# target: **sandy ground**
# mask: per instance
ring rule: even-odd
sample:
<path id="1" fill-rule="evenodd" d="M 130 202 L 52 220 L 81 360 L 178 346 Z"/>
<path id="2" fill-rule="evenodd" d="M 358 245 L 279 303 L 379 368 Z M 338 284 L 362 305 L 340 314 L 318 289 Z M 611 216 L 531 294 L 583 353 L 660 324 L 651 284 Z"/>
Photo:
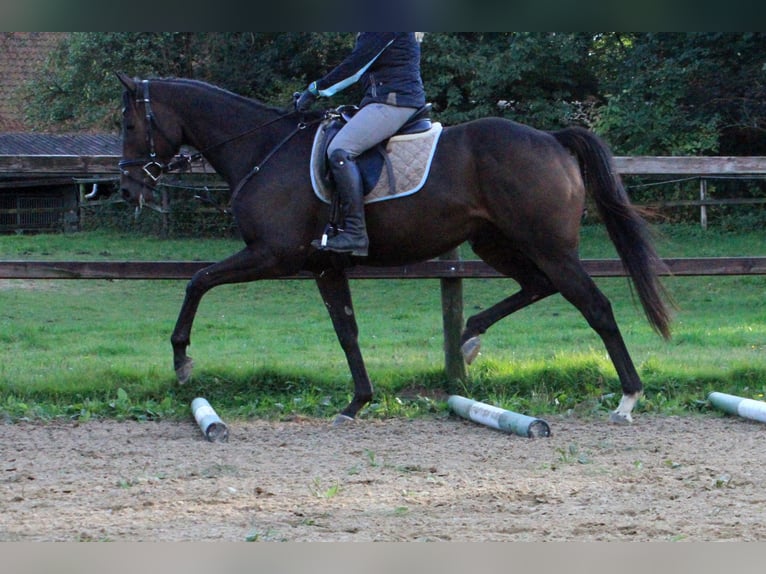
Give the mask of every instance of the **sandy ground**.
<path id="1" fill-rule="evenodd" d="M 679 418 L 638 415 L 633 426 L 617 426 L 600 419 L 548 418 L 553 436 L 530 440 L 451 416 L 413 420 L 360 421 L 338 428 L 323 420 L 232 422 L 229 443 L 208 443 L 192 418 L 187 422 L 105 422 L 2 425 L 3 439 L 0 445 L 0 541 L 348 541 L 674 541 L 766 541 L 766 425 L 735 417 L 693 416 Z"/>

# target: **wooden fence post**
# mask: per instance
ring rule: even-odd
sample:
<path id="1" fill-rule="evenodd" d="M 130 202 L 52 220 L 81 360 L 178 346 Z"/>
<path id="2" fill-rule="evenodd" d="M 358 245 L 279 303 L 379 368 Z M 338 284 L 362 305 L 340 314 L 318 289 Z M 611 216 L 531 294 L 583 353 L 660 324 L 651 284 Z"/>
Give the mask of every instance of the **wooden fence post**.
<path id="1" fill-rule="evenodd" d="M 444 339 L 445 371 L 450 381 L 457 380 L 465 381 L 466 377 L 466 366 L 460 348 L 460 337 L 463 327 L 464 318 L 463 313 L 463 291 L 461 278 L 440 278 Z M 459 260 L 460 256 L 457 248 L 439 257 L 445 260 Z"/>
<path id="2" fill-rule="evenodd" d="M 165 187 L 162 187 L 161 194 L 161 216 L 162 228 L 161 233 L 163 238 L 169 238 L 169 212 L 170 204 L 169 200 L 168 193 Z"/>
<path id="3" fill-rule="evenodd" d="M 78 201 L 77 205 L 78 225 L 78 229 L 82 230 L 84 228 L 85 214 L 85 210 L 83 207 L 85 200 L 86 193 L 85 182 L 78 182 Z"/>
<path id="4" fill-rule="evenodd" d="M 700 207 L 700 221 L 702 229 L 706 230 L 708 226 L 706 206 L 704 202 L 707 197 L 707 181 L 703 176 L 700 180 L 700 192 L 699 197 L 701 202 Z"/>

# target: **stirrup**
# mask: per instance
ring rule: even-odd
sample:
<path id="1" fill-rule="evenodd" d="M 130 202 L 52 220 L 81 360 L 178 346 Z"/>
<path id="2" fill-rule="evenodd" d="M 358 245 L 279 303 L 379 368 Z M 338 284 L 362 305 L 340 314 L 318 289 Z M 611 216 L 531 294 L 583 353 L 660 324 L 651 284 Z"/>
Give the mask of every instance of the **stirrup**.
<path id="1" fill-rule="evenodd" d="M 340 248 L 335 246 L 331 246 L 326 243 L 322 243 L 322 240 L 314 239 L 311 243 L 312 247 L 325 252 L 330 252 L 340 254 L 348 254 L 360 257 L 367 257 L 369 249 L 368 245 L 351 246 L 344 248 Z"/>
<path id="2" fill-rule="evenodd" d="M 326 247 L 329 237 L 333 237 L 339 234 L 344 231 L 342 227 L 335 223 L 327 223 L 319 240 L 312 240 L 311 245 L 319 249 L 323 249 Z"/>

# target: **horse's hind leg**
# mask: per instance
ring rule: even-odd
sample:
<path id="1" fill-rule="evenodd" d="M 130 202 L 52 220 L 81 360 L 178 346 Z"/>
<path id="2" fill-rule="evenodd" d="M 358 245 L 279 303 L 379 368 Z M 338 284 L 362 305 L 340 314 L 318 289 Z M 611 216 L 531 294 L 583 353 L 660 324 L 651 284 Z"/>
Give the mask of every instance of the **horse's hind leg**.
<path id="1" fill-rule="evenodd" d="M 346 408 L 336 417 L 335 425 L 354 419 L 359 410 L 372 399 L 373 390 L 358 343 L 358 326 L 355 318 L 348 280 L 343 270 L 327 270 L 315 276 L 316 283 L 332 321 L 337 337 L 344 352 L 354 381 L 354 395 L 352 400 Z"/>
<path id="2" fill-rule="evenodd" d="M 547 277 L 536 266 L 531 260 L 511 246 L 510 242 L 497 232 L 487 231 L 481 235 L 473 238 L 471 244 L 473 251 L 496 270 L 516 280 L 521 288 L 518 292 L 469 318 L 461 335 L 461 352 L 468 365 L 474 360 L 480 350 L 480 335 L 484 333 L 494 324 L 511 314 L 555 293 L 556 289 Z"/>
<path id="3" fill-rule="evenodd" d="M 602 339 L 618 374 L 623 392 L 622 401 L 609 418 L 614 422 L 628 422 L 632 421 L 631 412 L 642 390 L 642 385 L 618 327 L 612 311 L 611 304 L 584 269 L 575 250 L 559 252 L 554 256 L 535 253 L 528 255 L 514 249 L 508 241 L 495 232 L 487 232 L 473 241 L 472 247 L 479 256 L 499 271 L 517 280 L 521 286 L 521 291 L 469 319 L 462 336 L 462 350 L 467 361 L 478 352 L 478 336 L 490 326 L 504 317 L 547 296 L 559 292 L 582 313 L 588 323 Z"/>
<path id="4" fill-rule="evenodd" d="M 486 332 L 489 327 L 511 314 L 540 300 L 555 293 L 555 289 L 547 282 L 536 283 L 530 282 L 520 290 L 520 291 L 485 310 L 469 318 L 461 336 L 461 352 L 467 364 L 471 363 L 478 354 L 480 347 L 480 335 Z"/>
<path id="5" fill-rule="evenodd" d="M 611 304 L 607 298 L 598 288 L 592 279 L 587 273 L 576 254 L 566 259 L 542 264 L 546 273 L 561 294 L 581 312 L 589 324 L 600 336 L 614 365 L 620 380 L 623 393 L 621 401 L 617 408 L 609 417 L 612 422 L 624 423 L 632 422 L 631 412 L 642 391 L 643 386 L 623 339 L 613 313 Z"/>

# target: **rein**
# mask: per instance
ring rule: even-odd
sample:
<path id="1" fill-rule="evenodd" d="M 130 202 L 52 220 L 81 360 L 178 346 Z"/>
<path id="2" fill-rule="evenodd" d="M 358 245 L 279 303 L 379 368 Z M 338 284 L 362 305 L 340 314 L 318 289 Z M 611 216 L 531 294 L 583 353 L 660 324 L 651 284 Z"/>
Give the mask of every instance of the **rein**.
<path id="1" fill-rule="evenodd" d="M 276 152 L 299 132 L 310 125 L 303 122 L 300 122 L 290 133 L 273 148 L 269 151 L 260 163 L 255 165 L 240 181 L 235 188 L 230 199 L 230 203 L 233 203 L 241 190 L 251 178 L 259 172 L 263 166 Z"/>
<path id="2" fill-rule="evenodd" d="M 154 134 L 154 130 L 161 134 L 166 140 L 171 141 L 159 125 L 152 109 L 149 91 L 149 80 L 144 79 L 142 83 L 142 97 L 136 98 L 135 102 L 144 104 L 147 129 L 147 145 L 149 149 L 149 158 L 125 160 L 121 160 L 118 165 L 122 175 L 131 178 L 131 174 L 123 168 L 141 166 L 144 174 L 152 180 L 151 190 L 163 175 L 190 166 L 193 162 L 203 158 L 206 152 L 242 138 L 281 120 L 297 114 L 297 111 L 290 111 L 282 114 L 241 133 L 211 145 L 202 150 L 190 155 L 183 155 L 166 164 L 157 160 Z M 263 166 L 276 152 L 299 132 L 313 123 L 318 123 L 321 119 L 309 123 L 299 122 L 295 128 L 267 154 L 262 161 L 254 166 L 251 170 L 237 185 L 232 195 L 232 202 L 247 182 L 260 171 Z"/>

